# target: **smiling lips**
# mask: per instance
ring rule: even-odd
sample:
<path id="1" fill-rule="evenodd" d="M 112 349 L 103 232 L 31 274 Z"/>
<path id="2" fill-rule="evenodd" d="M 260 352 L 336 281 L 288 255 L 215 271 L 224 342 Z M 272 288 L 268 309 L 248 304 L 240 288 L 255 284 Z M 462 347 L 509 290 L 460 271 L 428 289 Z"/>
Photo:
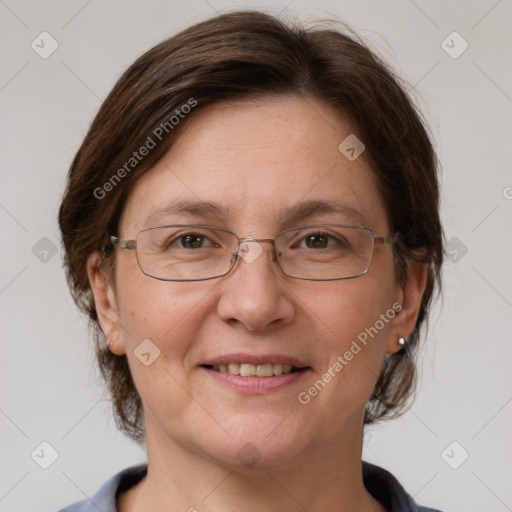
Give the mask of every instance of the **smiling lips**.
<path id="1" fill-rule="evenodd" d="M 233 375 L 239 375 L 243 377 L 257 376 L 258 377 L 269 377 L 291 373 L 293 368 L 292 365 L 277 363 L 257 364 L 259 365 L 244 363 L 241 364 L 237 363 L 231 363 L 215 365 L 211 369 L 224 373 L 229 373 Z"/>
<path id="2" fill-rule="evenodd" d="M 307 376 L 312 368 L 303 364 L 299 360 L 278 354 L 258 356 L 244 353 L 229 354 L 211 359 L 201 366 L 214 380 L 224 386 L 230 387 L 239 393 L 251 395 L 259 395 L 263 393 L 273 392 L 287 387 Z"/>
<path id="3" fill-rule="evenodd" d="M 296 359 L 280 355 L 257 356 L 246 354 L 232 354 L 219 357 L 207 362 L 207 364 L 201 365 L 205 368 L 219 373 L 242 377 L 254 377 L 267 378 L 285 375 L 301 371 L 309 368 Z"/>

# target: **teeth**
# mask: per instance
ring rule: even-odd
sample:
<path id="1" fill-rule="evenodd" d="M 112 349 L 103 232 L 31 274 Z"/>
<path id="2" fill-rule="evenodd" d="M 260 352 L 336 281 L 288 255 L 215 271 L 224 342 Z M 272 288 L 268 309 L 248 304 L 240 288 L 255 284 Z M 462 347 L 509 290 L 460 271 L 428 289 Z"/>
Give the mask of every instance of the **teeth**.
<path id="1" fill-rule="evenodd" d="M 235 375 L 239 375 L 240 365 L 237 363 L 232 363 L 228 364 L 228 372 L 231 374 Z"/>
<path id="2" fill-rule="evenodd" d="M 249 364 L 240 364 L 240 375 L 246 377 L 251 376 L 255 376 L 256 374 L 257 368 L 255 365 Z"/>
<path id="3" fill-rule="evenodd" d="M 271 364 L 264 364 L 262 365 L 258 365 L 256 368 L 256 375 L 259 377 L 268 377 L 273 376 L 273 365 Z"/>
<path id="4" fill-rule="evenodd" d="M 292 369 L 292 365 L 285 365 L 278 363 L 273 364 L 269 363 L 265 364 L 257 365 L 242 363 L 243 364 L 233 363 L 227 364 L 220 364 L 213 367 L 214 370 L 224 373 L 229 373 L 234 375 L 238 375 L 246 377 L 250 376 L 267 377 L 271 377 L 276 375 L 287 374 L 291 373 Z"/>
<path id="5" fill-rule="evenodd" d="M 273 374 L 276 375 L 281 375 L 283 372 L 283 365 L 281 364 L 274 364 L 273 367 Z"/>

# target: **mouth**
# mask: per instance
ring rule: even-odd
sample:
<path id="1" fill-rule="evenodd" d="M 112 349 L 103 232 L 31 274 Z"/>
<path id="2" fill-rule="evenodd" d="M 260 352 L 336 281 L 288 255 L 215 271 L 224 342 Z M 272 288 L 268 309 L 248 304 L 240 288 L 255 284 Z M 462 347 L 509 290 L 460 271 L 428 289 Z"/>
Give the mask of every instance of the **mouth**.
<path id="1" fill-rule="evenodd" d="M 226 355 L 209 360 L 200 366 L 217 382 L 235 389 L 239 392 L 251 394 L 257 394 L 269 392 L 284 388 L 302 379 L 312 368 L 293 358 L 281 355 L 263 355 L 259 356 L 239 353 Z"/>
<path id="2" fill-rule="evenodd" d="M 204 368 L 218 372 L 245 377 L 258 377 L 265 378 L 304 371 L 309 367 L 297 367 L 289 364 L 275 363 L 256 364 L 244 363 L 224 363 L 226 364 L 210 365 L 203 365 Z"/>

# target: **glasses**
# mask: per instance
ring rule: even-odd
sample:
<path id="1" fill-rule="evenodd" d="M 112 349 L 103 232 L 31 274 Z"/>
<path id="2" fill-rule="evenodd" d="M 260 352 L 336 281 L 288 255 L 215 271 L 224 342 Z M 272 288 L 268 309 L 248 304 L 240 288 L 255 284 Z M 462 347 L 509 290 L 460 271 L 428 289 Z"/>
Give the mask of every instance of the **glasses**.
<path id="1" fill-rule="evenodd" d="M 273 244 L 273 261 L 277 262 L 283 274 L 291 278 L 316 281 L 339 280 L 358 277 L 367 273 L 371 267 L 375 246 L 393 244 L 397 238 L 397 234 L 376 236 L 370 228 L 328 224 L 297 227 L 285 230 L 277 234 L 274 239 L 255 239 L 251 237 L 241 238 L 225 229 L 202 225 L 175 225 L 152 227 L 142 230 L 131 240 L 111 236 L 111 242 L 125 250 L 135 251 L 138 264 L 142 272 L 149 277 L 165 281 L 197 281 L 213 279 L 225 276 L 233 269 L 240 258 L 251 264 L 263 251 L 259 243 L 268 242 Z"/>

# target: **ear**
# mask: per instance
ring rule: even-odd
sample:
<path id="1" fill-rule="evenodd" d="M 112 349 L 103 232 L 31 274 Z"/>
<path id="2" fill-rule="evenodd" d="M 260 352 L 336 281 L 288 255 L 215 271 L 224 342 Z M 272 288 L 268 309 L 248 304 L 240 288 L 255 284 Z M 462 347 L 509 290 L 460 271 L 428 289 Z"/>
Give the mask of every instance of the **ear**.
<path id="1" fill-rule="evenodd" d="M 407 280 L 398 290 L 397 300 L 402 306 L 393 319 L 392 329 L 390 329 L 390 337 L 387 343 L 386 352 L 389 354 L 397 353 L 402 347 L 399 342 L 399 338 L 403 338 L 407 339 L 412 333 L 416 324 L 427 280 L 427 268 L 426 264 L 412 261 L 409 266 Z"/>
<path id="2" fill-rule="evenodd" d="M 87 272 L 90 284 L 94 297 L 96 309 L 100 326 L 104 334 L 107 344 L 111 344 L 110 351 L 118 355 L 121 355 L 126 353 L 122 340 L 121 333 L 122 328 L 114 288 L 111 277 L 105 275 L 100 266 L 101 260 L 101 255 L 97 251 L 89 255 L 87 262 Z"/>

